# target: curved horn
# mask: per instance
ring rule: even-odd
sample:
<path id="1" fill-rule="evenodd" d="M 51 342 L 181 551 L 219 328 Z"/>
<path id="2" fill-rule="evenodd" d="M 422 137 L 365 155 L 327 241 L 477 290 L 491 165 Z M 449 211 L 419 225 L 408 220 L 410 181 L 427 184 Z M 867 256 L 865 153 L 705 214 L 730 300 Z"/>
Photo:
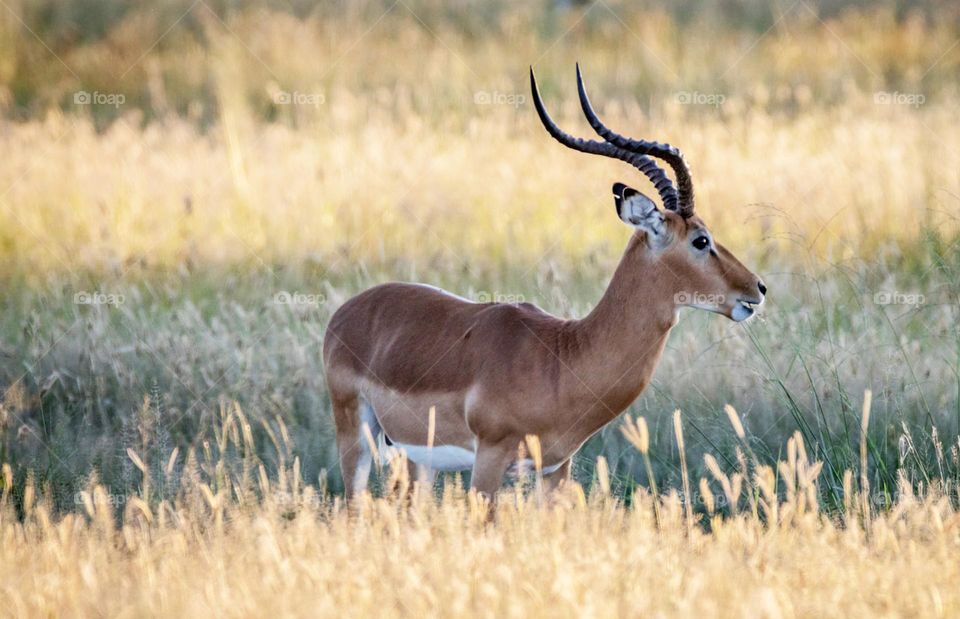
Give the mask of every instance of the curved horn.
<path id="1" fill-rule="evenodd" d="M 581 106 L 586 117 L 593 129 L 610 144 L 629 151 L 656 157 L 664 161 L 671 166 L 675 173 L 679 192 L 679 208 L 675 209 L 685 218 L 691 217 L 694 210 L 694 190 L 690 170 L 680 150 L 668 144 L 628 138 L 620 135 L 607 128 L 598 117 L 591 105 L 584 85 L 578 62 L 576 66 L 577 84 Z"/>
<path id="2" fill-rule="evenodd" d="M 562 144 L 572 149 L 582 152 L 601 155 L 621 160 L 634 166 L 650 180 L 658 191 L 665 208 L 676 211 L 678 207 L 678 196 L 672 181 L 654 160 L 642 153 L 626 150 L 611 143 L 576 138 L 566 133 L 560 129 L 548 114 L 540 96 L 535 76 L 531 66 L 530 71 L 531 88 L 535 106 L 542 123 L 550 135 Z"/>

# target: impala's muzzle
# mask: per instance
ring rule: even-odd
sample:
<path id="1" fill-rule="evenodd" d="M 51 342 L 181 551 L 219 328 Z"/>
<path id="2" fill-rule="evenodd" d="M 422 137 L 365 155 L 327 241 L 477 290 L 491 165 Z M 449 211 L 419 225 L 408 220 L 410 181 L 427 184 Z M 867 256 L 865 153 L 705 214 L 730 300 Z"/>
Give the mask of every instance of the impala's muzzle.
<path id="1" fill-rule="evenodd" d="M 755 314 L 758 307 L 762 305 L 764 301 L 767 289 L 763 282 L 758 280 L 756 284 L 756 291 L 750 294 L 737 298 L 730 313 L 730 318 L 737 322 L 741 322 L 749 318 Z"/>

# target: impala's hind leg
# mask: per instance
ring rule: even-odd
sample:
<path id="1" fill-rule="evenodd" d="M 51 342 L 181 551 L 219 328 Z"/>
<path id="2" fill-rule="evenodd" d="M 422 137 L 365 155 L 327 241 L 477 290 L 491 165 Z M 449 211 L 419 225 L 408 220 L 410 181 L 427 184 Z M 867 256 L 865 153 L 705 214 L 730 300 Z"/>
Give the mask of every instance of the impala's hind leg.
<path id="1" fill-rule="evenodd" d="M 368 428 L 375 445 L 380 432 L 380 428 L 370 406 L 355 395 L 345 398 L 333 398 L 333 409 L 336 425 L 336 441 L 339 454 L 341 470 L 346 496 L 352 498 L 366 490 L 368 484 L 373 458 L 370 442 L 364 429 L 365 424 Z"/>
<path id="2" fill-rule="evenodd" d="M 543 474 L 543 488 L 545 493 L 551 493 L 557 490 L 565 483 L 569 481 L 571 477 L 572 457 L 550 473 Z"/>

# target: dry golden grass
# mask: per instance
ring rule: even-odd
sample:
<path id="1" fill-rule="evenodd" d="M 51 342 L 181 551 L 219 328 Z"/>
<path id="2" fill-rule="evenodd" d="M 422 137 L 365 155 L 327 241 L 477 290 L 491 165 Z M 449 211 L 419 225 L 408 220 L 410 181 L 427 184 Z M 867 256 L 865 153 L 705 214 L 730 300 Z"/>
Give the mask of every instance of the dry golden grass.
<path id="1" fill-rule="evenodd" d="M 140 496 L 115 497 L 94 483 L 77 495 L 77 512 L 55 515 L 28 483 L 18 515 L 5 493 L 0 508 L 0 574 L 5 616 L 169 616 L 600 617 L 748 617 L 955 616 L 960 610 L 957 553 L 960 549 L 960 512 L 934 491 L 921 500 L 903 483 L 898 501 L 890 510 L 876 511 L 846 475 L 845 511 L 829 516 L 819 512 L 815 490 L 822 463 L 808 461 L 802 440 L 796 436 L 776 469 L 754 462 L 747 478 L 708 462 L 714 478 L 699 480 L 701 510 L 692 516 L 676 491 L 655 499 L 641 488 L 627 507 L 608 494 L 604 467 L 589 499 L 575 482 L 545 498 L 535 486 L 501 492 L 496 524 L 485 524 L 486 509 L 456 483 L 448 484 L 440 501 L 418 485 L 408 493 L 406 476 L 385 470 L 384 498 L 365 497 L 347 508 L 339 501 L 321 497 L 299 478 L 299 461 L 282 468 L 279 479 L 269 480 L 252 457 L 235 470 L 207 454 L 181 464 L 172 453 L 160 484 L 179 476 L 181 486 L 173 498 L 152 502 L 148 475 Z M 238 408 L 225 421 L 212 452 L 233 446 L 242 451 L 250 436 Z M 149 470 L 132 450 L 128 455 L 140 471 Z"/>
<path id="2" fill-rule="evenodd" d="M 367 265 L 401 256 L 430 268 L 439 255 L 484 256 L 480 263 L 534 266 L 546 255 L 575 261 L 593 254 L 614 258 L 622 245 L 622 231 L 612 219 L 607 187 L 615 180 L 646 183 L 622 164 L 567 151 L 544 134 L 530 103 L 526 65 L 536 64 L 549 108 L 576 134 L 591 135 L 576 105 L 573 64 L 582 61 L 595 103 L 612 126 L 630 134 L 680 145 L 693 166 L 701 211 L 723 240 L 741 253 L 804 255 L 811 245 L 819 256 L 837 262 L 914 239 L 924 225 L 955 230 L 960 142 L 954 129 L 958 52 L 950 23 L 912 19 L 897 22 L 890 11 L 848 12 L 822 24 L 799 2 L 765 35 L 710 23 L 710 12 L 683 26 L 659 10 L 616 3 L 554 14 L 537 5 L 485 13 L 445 11 L 441 2 L 410 0 L 386 10 L 373 1 L 303 19 L 268 9 L 239 11 L 217 18 L 209 7 L 186 12 L 186 23 L 162 41 L 178 53 L 148 49 L 164 22 L 134 12 L 103 42 L 78 46 L 50 71 L 62 79 L 42 81 L 17 73 L 22 88 L 47 104 L 46 120 L 4 125 L 0 139 L 6 162 L 0 174 L 0 251 L 5 272 L 38 274 L 139 264 L 169 266 L 264 261 L 271 264 L 362 260 Z M 51 105 L 80 91 L 127 94 L 123 106 L 67 106 L 67 115 Z M 39 62 L 35 38 L 16 39 L 11 54 L 23 62 Z M 122 119 L 98 134 L 92 121 L 108 111 Z M 722 96 L 718 105 L 682 103 L 684 95 Z M 179 116 L 163 103 L 176 96 L 190 102 Z M 276 102 L 282 92 L 302 98 L 292 106 Z M 0 85 L 0 103 L 18 84 Z M 923 98 L 892 101 L 893 93 Z M 158 116 L 143 129 L 144 112 Z M 0 20 L 17 24 L 9 10 Z"/>
<path id="3" fill-rule="evenodd" d="M 73 272 L 138 273 L 141 267 L 257 263 L 295 265 L 320 262 L 335 273 L 358 261 L 371 268 L 400 256 L 428 271 L 444 261 L 467 259 L 480 272 L 497 265 L 532 268 L 556 256 L 573 262 L 596 254 L 607 262 L 617 258 L 624 241 L 607 196 L 610 183 L 623 179 L 647 191 L 645 181 L 623 164 L 570 152 L 545 136 L 530 105 L 493 111 L 470 103 L 464 113 L 478 112 L 467 132 L 439 130 L 377 112 L 376 107 L 332 98 L 325 112 L 337 119 L 335 131 L 324 122 L 298 129 L 226 119 L 204 136 L 187 123 L 173 120 L 141 130 L 121 121 L 100 136 L 87 121 L 53 115 L 47 121 L 5 126 L 0 139 L 7 163 L 0 172 L 0 243 L 5 273 L 25 273 L 34 279 Z M 701 214 L 723 242 L 751 263 L 772 256 L 802 264 L 811 256 L 837 262 L 870 255 L 916 240 L 925 227 L 951 233 L 960 185 L 960 139 L 953 130 L 954 110 L 943 106 L 920 110 L 862 102 L 787 119 L 758 111 L 701 116 L 667 105 L 655 121 L 637 111 L 608 115 L 611 124 L 633 134 L 672 140 L 682 146 L 695 170 Z M 571 130 L 590 135 L 569 98 L 573 77 L 564 81 L 567 97 L 549 102 Z"/>

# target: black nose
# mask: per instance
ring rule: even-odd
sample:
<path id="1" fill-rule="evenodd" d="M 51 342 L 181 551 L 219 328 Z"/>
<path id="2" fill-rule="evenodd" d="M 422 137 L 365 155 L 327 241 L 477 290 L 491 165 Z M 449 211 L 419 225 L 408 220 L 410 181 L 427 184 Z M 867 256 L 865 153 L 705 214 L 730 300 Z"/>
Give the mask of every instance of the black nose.
<path id="1" fill-rule="evenodd" d="M 767 291 L 767 287 L 765 286 L 763 282 L 758 282 L 758 288 L 761 294 L 765 295 Z"/>

